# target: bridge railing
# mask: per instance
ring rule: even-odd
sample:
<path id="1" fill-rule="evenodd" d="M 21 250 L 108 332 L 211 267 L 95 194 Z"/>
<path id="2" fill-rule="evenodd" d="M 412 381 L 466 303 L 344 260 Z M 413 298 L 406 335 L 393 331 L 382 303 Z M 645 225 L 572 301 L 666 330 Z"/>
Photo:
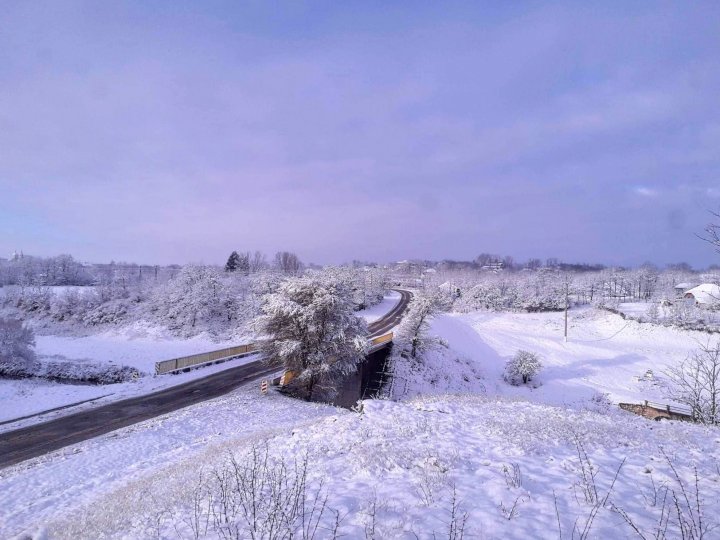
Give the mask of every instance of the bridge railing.
<path id="1" fill-rule="evenodd" d="M 374 350 L 379 348 L 392 341 L 394 336 L 394 332 L 390 332 L 390 333 L 379 336 L 370 340 L 369 345 L 370 343 L 370 350 Z"/>
<path id="2" fill-rule="evenodd" d="M 258 345 L 255 343 L 250 343 L 233 347 L 161 361 L 155 363 L 155 374 L 158 375 L 175 372 L 184 369 L 222 360 L 225 360 L 250 354 L 258 350 Z M 379 349 L 393 340 L 394 333 L 389 333 L 369 340 L 370 347 L 370 351 L 374 351 Z"/>
<path id="3" fill-rule="evenodd" d="M 252 343 L 227 348 L 166 360 L 155 363 L 155 374 L 158 375 L 172 372 L 187 368 L 222 360 L 224 360 L 249 354 L 257 350 L 257 345 L 253 343 Z"/>
<path id="4" fill-rule="evenodd" d="M 687 416 L 692 416 L 692 408 L 685 406 L 668 404 L 649 401 L 650 400 L 645 400 L 644 403 L 645 406 L 660 410 L 666 411 L 669 413 L 682 415 Z"/>

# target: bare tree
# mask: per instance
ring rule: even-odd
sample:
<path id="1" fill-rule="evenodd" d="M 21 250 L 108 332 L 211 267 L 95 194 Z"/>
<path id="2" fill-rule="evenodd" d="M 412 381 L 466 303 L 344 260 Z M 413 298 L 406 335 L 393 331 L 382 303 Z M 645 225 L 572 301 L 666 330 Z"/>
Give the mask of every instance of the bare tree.
<path id="1" fill-rule="evenodd" d="M 708 242 L 715 247 L 715 249 L 720 253 L 720 223 L 709 223 L 705 229 L 705 236 L 701 236 L 699 237 Z M 720 219 L 720 213 L 710 211 L 711 215 L 716 219 Z"/>
<path id="2" fill-rule="evenodd" d="M 284 251 L 276 253 L 275 258 L 275 267 L 283 273 L 290 275 L 298 275 L 303 267 L 302 263 L 295 253 Z"/>
<path id="3" fill-rule="evenodd" d="M 259 251 L 255 251 L 250 257 L 249 262 L 249 271 L 252 273 L 256 273 L 266 269 L 268 265 L 265 254 Z"/>
<path id="4" fill-rule="evenodd" d="M 666 374 L 670 381 L 669 394 L 670 398 L 691 408 L 694 419 L 706 424 L 720 424 L 720 341 L 714 345 L 708 344 L 703 345 L 698 352 L 691 355 L 679 365 L 668 369 Z"/>

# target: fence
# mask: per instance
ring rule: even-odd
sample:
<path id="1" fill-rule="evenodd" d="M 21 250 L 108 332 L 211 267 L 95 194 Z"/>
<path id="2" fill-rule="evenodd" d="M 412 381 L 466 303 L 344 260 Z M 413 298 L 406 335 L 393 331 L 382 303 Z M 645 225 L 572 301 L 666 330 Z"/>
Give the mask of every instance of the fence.
<path id="1" fill-rule="evenodd" d="M 235 357 L 240 356 L 254 352 L 257 348 L 256 344 L 252 343 L 243 345 L 178 358 L 157 362 L 155 365 L 155 375 L 163 374 L 203 364 Z"/>

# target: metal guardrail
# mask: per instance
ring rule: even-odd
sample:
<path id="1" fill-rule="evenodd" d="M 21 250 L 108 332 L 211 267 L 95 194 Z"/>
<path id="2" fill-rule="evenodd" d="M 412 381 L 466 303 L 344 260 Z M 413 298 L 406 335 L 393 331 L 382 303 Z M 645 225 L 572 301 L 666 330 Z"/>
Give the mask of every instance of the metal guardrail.
<path id="1" fill-rule="evenodd" d="M 692 416 L 692 408 L 685 406 L 672 405 L 668 404 L 649 401 L 645 399 L 644 404 L 645 406 L 675 414 L 683 415 L 688 416 Z"/>
<path id="2" fill-rule="evenodd" d="M 380 349 L 379 348 L 387 343 L 392 341 L 394 336 L 394 332 L 390 332 L 390 333 L 380 336 L 370 340 L 370 350 Z"/>
<path id="3" fill-rule="evenodd" d="M 253 343 L 233 347 L 162 361 L 155 363 L 155 374 L 160 375 L 208 363 L 232 358 L 249 354 L 258 350 L 258 345 Z M 389 333 L 370 340 L 370 350 L 373 351 L 379 349 L 387 343 L 393 340 L 394 333 Z"/>
<path id="4" fill-rule="evenodd" d="M 207 363 L 231 358 L 248 354 L 256 351 L 258 346 L 254 343 L 232 347 L 168 360 L 161 361 L 155 363 L 155 374 L 159 375 Z"/>

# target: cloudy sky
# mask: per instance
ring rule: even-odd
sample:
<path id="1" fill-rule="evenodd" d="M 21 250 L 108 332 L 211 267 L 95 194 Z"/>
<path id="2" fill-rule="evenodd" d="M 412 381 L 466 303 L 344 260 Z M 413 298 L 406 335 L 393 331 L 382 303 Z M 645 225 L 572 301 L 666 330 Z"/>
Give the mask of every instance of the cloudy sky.
<path id="1" fill-rule="evenodd" d="M 148 263 L 223 262 L 231 249 L 294 250 L 306 261 L 330 263 L 354 259 L 471 258 L 481 252 L 614 264 L 665 263 L 685 260 L 700 267 L 720 260 L 720 255 L 696 238 L 720 205 L 720 2 L 550 2 L 287 2 L 84 2 L 5 0 L 0 3 L 0 257 L 17 250 L 42 255 L 69 253 L 87 261 L 129 260 Z"/>

